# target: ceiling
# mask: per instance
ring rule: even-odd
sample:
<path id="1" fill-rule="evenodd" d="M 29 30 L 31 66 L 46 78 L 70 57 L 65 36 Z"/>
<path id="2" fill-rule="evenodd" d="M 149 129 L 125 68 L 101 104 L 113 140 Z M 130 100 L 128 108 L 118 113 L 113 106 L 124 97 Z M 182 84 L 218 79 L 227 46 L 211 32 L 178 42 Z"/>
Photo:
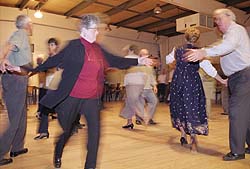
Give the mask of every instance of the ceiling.
<path id="1" fill-rule="evenodd" d="M 196 12 L 186 9 L 158 0 L 0 0 L 0 6 L 6 6 L 20 8 L 21 11 L 26 8 L 33 9 L 39 9 L 45 12 L 62 15 L 69 17 L 79 18 L 85 13 L 91 13 L 100 12 L 105 14 L 110 17 L 109 22 L 110 24 L 119 27 L 123 27 L 133 29 L 140 31 L 152 33 L 159 35 L 171 37 L 181 33 L 176 32 L 176 19 L 196 13 Z M 248 14 L 250 13 L 250 0 L 216 0 L 224 3 L 228 6 L 232 6 L 241 10 Z M 154 8 L 158 5 L 161 7 L 162 11 L 160 14 L 154 14 Z"/>

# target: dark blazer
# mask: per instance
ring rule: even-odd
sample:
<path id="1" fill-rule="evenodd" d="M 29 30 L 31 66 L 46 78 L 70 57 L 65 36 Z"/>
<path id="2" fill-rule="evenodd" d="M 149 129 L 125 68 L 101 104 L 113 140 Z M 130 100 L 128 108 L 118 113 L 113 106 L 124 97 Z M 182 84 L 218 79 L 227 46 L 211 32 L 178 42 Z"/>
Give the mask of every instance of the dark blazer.
<path id="1" fill-rule="evenodd" d="M 79 38 L 74 40 L 70 41 L 68 45 L 60 52 L 56 55 L 47 59 L 44 63 L 40 65 L 36 68 L 33 71 L 37 72 L 46 70 L 50 68 L 55 67 L 60 64 L 61 64 L 61 66 L 64 70 L 62 75 L 62 79 L 59 85 L 57 90 L 53 91 L 52 91 L 44 96 L 40 102 L 43 105 L 49 108 L 53 108 L 63 101 L 70 93 L 75 84 L 77 79 L 84 64 L 85 50 L 85 48 L 81 42 Z M 103 55 L 110 67 L 114 67 L 118 68 L 123 69 L 129 68 L 130 66 L 134 66 L 138 64 L 138 60 L 136 59 L 130 59 L 117 56 L 115 56 L 107 52 L 106 50 L 102 49 Z"/>

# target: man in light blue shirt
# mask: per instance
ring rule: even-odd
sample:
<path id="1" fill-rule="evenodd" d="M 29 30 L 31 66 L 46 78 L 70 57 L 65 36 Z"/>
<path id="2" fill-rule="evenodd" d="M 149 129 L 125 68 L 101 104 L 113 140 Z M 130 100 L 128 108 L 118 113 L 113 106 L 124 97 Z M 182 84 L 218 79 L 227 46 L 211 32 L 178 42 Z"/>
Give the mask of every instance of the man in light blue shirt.
<path id="1" fill-rule="evenodd" d="M 28 148 L 24 148 L 24 140 L 26 131 L 27 121 L 27 113 L 26 98 L 28 82 L 28 76 L 26 70 L 19 73 L 10 72 L 6 66 L 10 64 L 15 66 L 26 67 L 31 65 L 32 57 L 31 50 L 28 36 L 32 34 L 32 25 L 31 21 L 29 17 L 25 15 L 19 15 L 16 19 L 16 26 L 18 30 L 14 32 L 4 47 L 1 58 L 0 70 L 2 74 L 3 98 L 5 101 L 9 119 L 9 123 L 8 127 L 0 137 L 0 166 L 12 163 L 12 158 L 4 158 L 4 155 L 10 151 L 10 157 L 14 157 L 28 152 Z"/>

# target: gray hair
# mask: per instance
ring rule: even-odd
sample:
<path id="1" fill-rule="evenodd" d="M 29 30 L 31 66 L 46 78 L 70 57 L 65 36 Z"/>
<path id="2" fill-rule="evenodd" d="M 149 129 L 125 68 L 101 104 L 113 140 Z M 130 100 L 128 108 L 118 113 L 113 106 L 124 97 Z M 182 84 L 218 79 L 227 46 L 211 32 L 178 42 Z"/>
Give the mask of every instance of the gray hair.
<path id="1" fill-rule="evenodd" d="M 217 9 L 212 13 L 214 14 L 212 15 L 223 14 L 229 17 L 231 20 L 236 21 L 236 16 L 232 11 L 232 10 L 226 8 L 222 8 L 221 9 Z"/>
<path id="2" fill-rule="evenodd" d="M 26 15 L 18 15 L 16 19 L 16 20 L 15 24 L 18 29 L 20 29 L 24 28 L 27 23 L 31 22 L 31 19 Z"/>
<path id="3" fill-rule="evenodd" d="M 97 25 L 101 23 L 100 19 L 97 15 L 93 14 L 86 14 L 82 16 L 80 21 L 80 25 L 79 26 L 80 30 L 83 28 L 90 28 L 90 25 L 93 24 L 97 24 Z"/>

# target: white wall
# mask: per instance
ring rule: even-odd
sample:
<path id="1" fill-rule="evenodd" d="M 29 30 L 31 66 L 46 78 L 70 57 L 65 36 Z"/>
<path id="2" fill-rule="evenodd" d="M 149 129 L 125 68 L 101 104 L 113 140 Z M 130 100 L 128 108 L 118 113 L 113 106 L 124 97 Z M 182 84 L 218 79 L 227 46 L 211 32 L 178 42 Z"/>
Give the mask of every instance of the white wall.
<path id="1" fill-rule="evenodd" d="M 21 11 L 16 8 L 4 7 L 0 7 L 0 51 L 2 46 L 9 37 L 16 29 L 14 23 L 16 16 L 20 14 L 28 14 L 31 18 L 33 22 L 34 30 L 33 35 L 31 38 L 31 43 L 33 43 L 35 47 L 34 56 L 34 60 L 39 55 L 47 56 L 47 49 L 46 42 L 50 37 L 54 37 L 59 38 L 63 45 L 69 40 L 79 37 L 79 32 L 78 34 L 77 27 L 78 19 L 71 18 L 67 19 L 63 16 L 46 13 L 44 13 L 44 17 L 41 19 L 37 19 L 33 17 L 34 11 L 32 10 L 26 10 Z M 158 56 L 158 50 L 160 50 L 161 59 L 162 67 L 166 67 L 165 60 L 165 56 L 171 51 L 173 47 L 181 45 L 185 43 L 183 35 L 167 38 L 169 37 L 160 37 L 160 39 L 157 43 L 153 40 L 154 34 L 151 34 L 143 32 L 139 33 L 134 30 L 123 28 L 117 28 L 112 26 L 112 31 L 106 32 L 98 37 L 98 42 L 107 48 L 111 52 L 121 56 L 125 55 L 122 51 L 123 47 L 128 44 L 133 44 L 137 45 L 141 48 L 147 48 L 153 55 Z M 208 32 L 206 33 L 202 33 L 199 42 L 199 46 L 204 46 L 214 42 L 219 38 L 215 32 Z M 108 78 L 114 83 L 119 82 L 123 77 L 120 72 L 115 71 L 110 74 Z M 33 84 L 37 84 L 37 80 L 31 80 Z M 246 28 L 250 34 L 250 27 Z"/>

